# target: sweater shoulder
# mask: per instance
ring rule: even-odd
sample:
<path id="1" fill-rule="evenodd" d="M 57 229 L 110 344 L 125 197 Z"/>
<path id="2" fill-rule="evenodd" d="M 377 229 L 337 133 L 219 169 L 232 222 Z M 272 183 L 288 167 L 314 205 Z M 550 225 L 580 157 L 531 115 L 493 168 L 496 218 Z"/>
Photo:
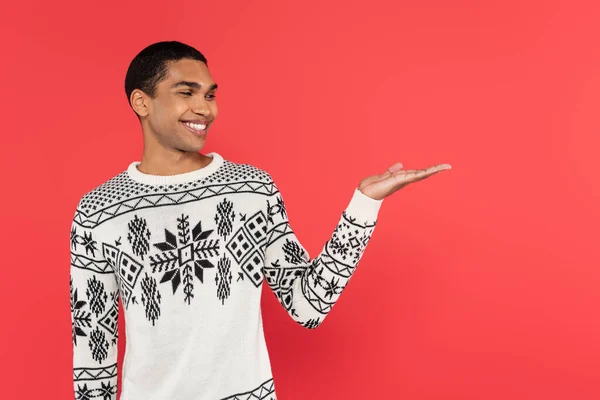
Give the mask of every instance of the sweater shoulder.
<path id="1" fill-rule="evenodd" d="M 119 200 L 129 192 L 131 192 L 133 188 L 131 184 L 133 182 L 129 179 L 126 171 L 123 171 L 102 182 L 86 192 L 81 196 L 77 206 L 78 211 L 86 213 L 96 210 L 107 203 L 109 199 Z"/>
<path id="2" fill-rule="evenodd" d="M 232 172 L 239 180 L 245 180 L 266 182 L 270 182 L 272 178 L 268 171 L 257 166 L 249 163 L 240 163 L 232 161 L 226 160 L 223 166 L 223 172 L 231 174 Z"/>

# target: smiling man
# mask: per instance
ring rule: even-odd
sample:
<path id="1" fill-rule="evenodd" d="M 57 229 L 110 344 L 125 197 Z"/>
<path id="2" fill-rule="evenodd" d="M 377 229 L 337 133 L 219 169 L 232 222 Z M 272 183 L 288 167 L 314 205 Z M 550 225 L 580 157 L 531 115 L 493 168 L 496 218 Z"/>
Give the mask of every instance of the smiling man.
<path id="1" fill-rule="evenodd" d="M 173 41 L 151 44 L 132 60 L 125 78 L 126 96 L 141 125 L 144 141 L 142 160 L 130 162 L 123 171 L 82 196 L 76 209 L 71 228 L 70 292 L 72 325 L 74 392 L 76 400 L 117 399 L 117 327 L 119 306 L 124 308 L 127 337 L 120 394 L 121 400 L 160 400 L 277 399 L 263 330 L 260 302 L 263 283 L 267 284 L 291 318 L 304 328 L 315 329 L 321 324 L 339 298 L 359 262 L 372 235 L 383 199 L 406 185 L 450 168 L 447 163 L 420 170 L 404 170 L 398 162 L 382 174 L 366 177 L 354 188 L 335 228 L 318 256 L 311 258 L 290 226 L 284 201 L 271 175 L 258 167 L 230 161 L 217 152 L 201 153 L 217 115 L 216 93 L 218 87 L 208 70 L 206 58 L 197 50 L 185 44 Z"/>

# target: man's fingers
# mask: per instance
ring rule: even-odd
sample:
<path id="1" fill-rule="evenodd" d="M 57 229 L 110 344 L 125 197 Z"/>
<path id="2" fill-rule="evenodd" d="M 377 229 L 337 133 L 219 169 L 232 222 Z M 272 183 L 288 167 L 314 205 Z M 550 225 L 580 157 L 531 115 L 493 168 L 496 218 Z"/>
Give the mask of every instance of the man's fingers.
<path id="1" fill-rule="evenodd" d="M 399 183 L 403 186 L 408 183 L 419 181 L 443 170 L 449 169 L 452 167 L 448 164 L 439 164 L 426 169 L 410 170 L 403 170 L 403 164 L 398 162 L 391 166 L 382 174 L 374 175 L 364 179 L 360 184 L 363 186 L 391 179 Z"/>
<path id="2" fill-rule="evenodd" d="M 403 166 L 403 164 L 399 162 L 398 162 L 390 166 L 386 172 L 394 173 L 395 172 L 402 170 Z"/>
<path id="3" fill-rule="evenodd" d="M 394 173 L 394 177 L 402 177 L 409 182 L 413 182 L 424 179 L 432 175 L 447 169 L 451 169 L 451 166 L 448 164 L 437 164 L 439 165 L 432 166 L 425 169 L 411 170 L 399 170 Z"/>

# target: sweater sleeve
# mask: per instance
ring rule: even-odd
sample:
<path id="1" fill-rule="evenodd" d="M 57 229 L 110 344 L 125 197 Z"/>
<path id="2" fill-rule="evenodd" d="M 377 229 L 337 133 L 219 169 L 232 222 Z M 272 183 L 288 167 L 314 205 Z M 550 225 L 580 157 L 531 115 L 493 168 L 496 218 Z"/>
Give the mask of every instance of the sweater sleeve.
<path id="1" fill-rule="evenodd" d="M 320 325 L 340 296 L 354 272 L 372 235 L 382 201 L 370 198 L 356 188 L 347 206 L 343 211 L 331 237 L 326 242 L 319 255 L 312 259 L 307 251 L 299 241 L 290 225 L 286 208 L 280 192 L 271 178 L 272 191 L 267 200 L 267 240 L 265 254 L 264 275 L 269 286 L 292 319 L 306 328 L 313 329 Z"/>
<path id="2" fill-rule="evenodd" d="M 117 350 L 119 297 L 117 279 L 114 271 L 107 263 L 103 254 L 104 250 L 99 243 L 91 221 L 87 221 L 83 212 L 78 205 L 71 225 L 70 244 L 70 296 L 72 332 L 74 400 L 93 399 L 117 400 Z"/>

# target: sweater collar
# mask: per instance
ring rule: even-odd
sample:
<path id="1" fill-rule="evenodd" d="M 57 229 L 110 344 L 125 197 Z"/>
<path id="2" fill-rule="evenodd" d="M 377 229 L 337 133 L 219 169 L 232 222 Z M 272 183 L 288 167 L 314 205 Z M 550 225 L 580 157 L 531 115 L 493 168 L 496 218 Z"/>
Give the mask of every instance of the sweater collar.
<path id="1" fill-rule="evenodd" d="M 127 171 L 128 176 L 134 181 L 146 184 L 153 185 L 180 184 L 195 181 L 204 178 L 213 173 L 223 164 L 223 157 L 219 154 L 215 152 L 206 153 L 206 155 L 214 159 L 206 166 L 189 172 L 171 175 L 154 175 L 141 172 L 136 168 L 142 161 L 135 161 L 129 164 Z"/>

